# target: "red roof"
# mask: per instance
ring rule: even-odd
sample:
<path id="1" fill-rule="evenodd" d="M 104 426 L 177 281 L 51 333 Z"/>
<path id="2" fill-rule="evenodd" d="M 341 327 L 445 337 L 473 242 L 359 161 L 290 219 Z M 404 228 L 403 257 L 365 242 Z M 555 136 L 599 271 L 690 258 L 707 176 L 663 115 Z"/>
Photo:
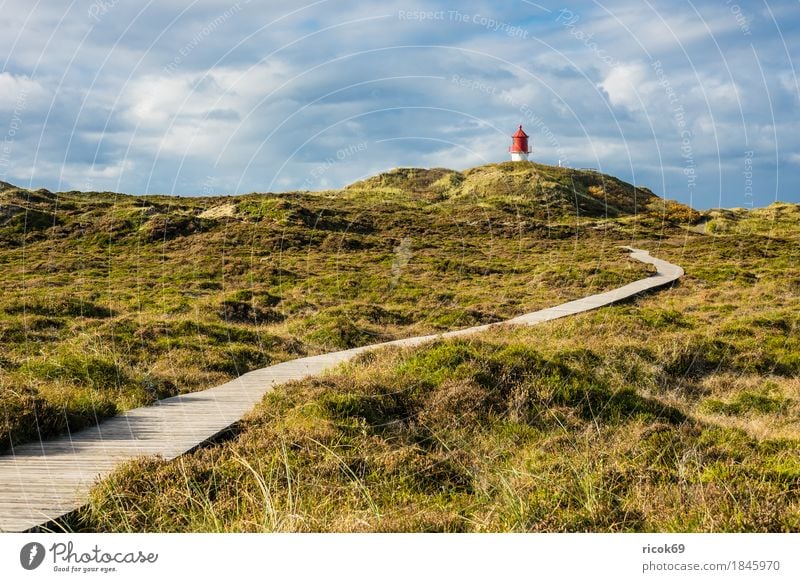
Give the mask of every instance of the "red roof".
<path id="1" fill-rule="evenodd" d="M 529 137 L 523 130 L 521 125 L 520 125 L 516 133 L 511 136 L 514 138 L 518 138 L 522 137 L 526 138 Z"/>

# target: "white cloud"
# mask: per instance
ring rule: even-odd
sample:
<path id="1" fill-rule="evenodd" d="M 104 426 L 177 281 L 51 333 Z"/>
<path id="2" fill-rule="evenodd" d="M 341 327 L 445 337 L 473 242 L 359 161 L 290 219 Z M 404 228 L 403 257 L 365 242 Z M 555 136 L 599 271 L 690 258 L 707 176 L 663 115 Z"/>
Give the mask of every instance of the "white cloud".
<path id="1" fill-rule="evenodd" d="M 119 1 L 96 22 L 87 15 L 87 5 L 70 7 L 52 0 L 35 3 L 7 0 L 0 21 L 13 33 L 0 36 L 0 50 L 8 61 L 0 79 L 0 133 L 6 131 L 19 94 L 26 94 L 25 113 L 15 122 L 7 175 L 30 178 L 32 185 L 57 188 L 60 180 L 79 187 L 86 181 L 121 191 L 199 193 L 210 173 L 221 192 L 304 187 L 311 169 L 349 143 L 369 142 L 369 149 L 324 174 L 327 186 L 343 185 L 362 175 L 397 165 L 439 165 L 459 168 L 507 157 L 508 136 L 521 121 L 534 138 L 535 158 L 554 162 L 565 152 L 571 163 L 598 166 L 670 194 L 686 190 L 679 124 L 690 127 L 700 182 L 695 192 L 716 204 L 727 182 L 739 180 L 741 151 L 752 149 L 776 169 L 774 182 L 791 193 L 800 192 L 800 133 L 797 126 L 798 91 L 788 51 L 797 44 L 798 12 L 772 6 L 788 47 L 776 32 L 769 14 L 756 13 L 751 36 L 745 37 L 726 3 L 700 0 L 680 11 L 669 0 L 579 4 L 580 17 L 574 30 L 555 20 L 558 14 L 487 0 L 457 6 L 444 0 L 385 0 L 379 3 L 327 2 L 290 14 L 266 29 L 261 28 L 298 8 L 288 0 L 244 2 L 208 34 L 201 32 L 234 5 L 232 0 L 204 0 L 194 3 L 166 0 L 143 7 Z M 526 28 L 529 39 L 510 38 L 469 22 L 399 20 L 398 10 L 438 10 L 483 14 Z M 451 81 L 454 74 L 496 87 L 499 93 L 459 86 Z M 663 64 L 663 79 L 650 64 L 655 60 Z M 453 145 L 430 140 L 449 139 Z"/>
<path id="2" fill-rule="evenodd" d="M 703 79 L 701 84 L 692 86 L 690 90 L 695 97 L 699 99 L 718 106 L 723 104 L 734 105 L 738 105 L 740 91 L 736 84 L 732 81 L 725 81 L 712 77 L 707 77 Z"/>
<path id="3" fill-rule="evenodd" d="M 44 94 L 44 89 L 38 82 L 24 75 L 16 76 L 8 72 L 2 72 L 0 75 L 0 110 L 7 111 L 22 111 L 29 108 L 41 99 Z"/>
<path id="4" fill-rule="evenodd" d="M 188 73 L 145 75 L 132 82 L 121 105 L 124 117 L 136 127 L 137 141 L 156 147 L 163 154 L 190 155 L 196 157 L 215 155 L 227 139 L 235 132 L 243 129 L 242 124 L 271 90 L 278 88 L 288 76 L 288 69 L 275 60 L 252 67 L 232 68 L 215 68 L 203 74 Z"/>
<path id="5" fill-rule="evenodd" d="M 643 64 L 636 63 L 617 66 L 612 69 L 599 85 L 607 94 L 612 105 L 625 107 L 632 111 L 641 109 L 641 90 L 646 78 L 647 71 Z"/>

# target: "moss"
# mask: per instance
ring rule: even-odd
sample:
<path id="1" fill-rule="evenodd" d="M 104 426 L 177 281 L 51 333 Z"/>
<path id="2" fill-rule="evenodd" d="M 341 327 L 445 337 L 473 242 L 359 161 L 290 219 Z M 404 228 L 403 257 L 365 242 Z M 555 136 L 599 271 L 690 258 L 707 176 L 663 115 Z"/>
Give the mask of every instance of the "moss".
<path id="1" fill-rule="evenodd" d="M 81 355 L 68 353 L 62 356 L 45 360 L 32 360 L 21 366 L 20 372 L 42 380 L 63 380 L 102 389 L 117 388 L 129 381 L 121 367 L 115 362 L 109 359 L 97 356 Z"/>
<path id="2" fill-rule="evenodd" d="M 729 402 L 724 402 L 719 400 L 711 399 L 705 401 L 704 406 L 707 411 L 718 414 L 735 415 L 748 414 L 746 413 L 767 414 L 780 412 L 786 409 L 787 403 L 784 399 L 770 395 L 768 392 L 757 392 L 743 391 L 736 394 L 735 398 Z"/>
<path id="3" fill-rule="evenodd" d="M 44 316 L 106 318 L 114 314 L 108 307 L 77 297 L 67 295 L 65 296 L 42 296 L 24 297 L 18 300 L 4 304 L 3 309 L 7 314 L 18 315 L 26 313 Z"/>
<path id="4" fill-rule="evenodd" d="M 668 357 L 664 366 L 665 373 L 675 377 L 697 377 L 719 371 L 724 368 L 734 368 L 732 357 L 736 351 L 733 345 L 724 341 L 699 335 L 693 335 L 681 342 Z"/>
<path id="5" fill-rule="evenodd" d="M 685 314 L 673 309 L 645 308 L 639 311 L 639 317 L 647 326 L 657 328 L 691 328 L 693 325 L 690 318 Z"/>

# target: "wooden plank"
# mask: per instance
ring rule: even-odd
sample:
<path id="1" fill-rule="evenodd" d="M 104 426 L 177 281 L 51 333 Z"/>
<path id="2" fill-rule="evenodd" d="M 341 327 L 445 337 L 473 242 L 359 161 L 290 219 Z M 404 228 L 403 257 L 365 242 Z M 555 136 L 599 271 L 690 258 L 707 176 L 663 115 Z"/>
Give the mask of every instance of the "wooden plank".
<path id="1" fill-rule="evenodd" d="M 520 316 L 502 323 L 485 325 L 440 334 L 408 338 L 280 363 L 247 373 L 234 380 L 201 392 L 167 398 L 151 406 L 135 409 L 73 434 L 38 443 L 31 443 L 16 447 L 8 454 L 0 455 L 0 531 L 24 531 L 58 518 L 83 504 L 93 483 L 109 473 L 121 462 L 138 456 L 159 454 L 168 459 L 176 458 L 227 429 L 263 398 L 264 394 L 279 384 L 321 373 L 367 350 L 388 346 L 415 346 L 440 338 L 459 337 L 505 325 L 533 325 L 598 308 L 649 290 L 669 285 L 685 273 L 679 266 L 651 257 L 647 251 L 626 247 L 631 253 L 631 258 L 656 266 L 657 274 L 616 289 Z"/>

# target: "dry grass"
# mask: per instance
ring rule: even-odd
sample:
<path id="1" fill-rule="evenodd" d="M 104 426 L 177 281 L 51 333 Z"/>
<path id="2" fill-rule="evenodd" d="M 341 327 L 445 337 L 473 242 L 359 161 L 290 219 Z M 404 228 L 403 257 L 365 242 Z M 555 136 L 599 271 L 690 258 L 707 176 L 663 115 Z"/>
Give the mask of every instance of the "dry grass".
<path id="1" fill-rule="evenodd" d="M 136 197 L 104 193 L 47 193 L 5 188 L 0 194 L 0 279 L 4 292 L 0 300 L 0 448 L 78 428 L 119 411 L 171 395 L 210 387 L 250 370 L 295 357 L 499 320 L 640 278 L 646 270 L 617 249 L 621 235 L 595 229 L 594 218 L 555 214 L 546 222 L 537 217 L 543 209 L 528 200 L 511 199 L 499 193 L 490 201 L 426 190 L 424 176 L 415 182 L 407 180 L 402 195 L 353 189 L 337 193 L 295 193 L 212 198 Z"/>
<path id="2" fill-rule="evenodd" d="M 654 252 L 686 267 L 687 275 L 676 288 L 594 312 L 532 328 L 497 329 L 470 340 L 440 342 L 413 350 L 388 350 L 364 356 L 327 376 L 277 388 L 249 415 L 236 437 L 169 463 L 147 458 L 122 468 L 95 488 L 90 505 L 64 525 L 78 530 L 137 531 L 797 531 L 800 527 L 800 412 L 798 398 L 800 289 L 793 278 L 800 227 L 784 225 L 777 234 L 771 208 L 758 223 L 759 211 L 746 215 L 748 232 L 709 236 L 691 234 L 662 241 Z"/>
<path id="3" fill-rule="evenodd" d="M 403 170 L 369 180 L 343 192 L 236 198 L 234 216 L 198 215 L 234 201 L 63 196 L 76 213 L 66 217 L 37 206 L 27 238 L 24 278 L 19 246 L 9 245 L 1 255 L 8 269 L 1 382 L 7 422 L 28 423 L 43 417 L 57 432 L 59 413 L 84 423 L 99 406 L 102 414 L 168 393 L 191 389 L 282 358 L 502 318 L 637 279 L 644 273 L 615 249 L 620 243 L 638 246 L 685 267 L 687 274 L 674 289 L 536 328 L 500 328 L 474 338 L 369 354 L 323 377 L 277 388 L 249 415 L 231 438 L 170 462 L 149 458 L 125 465 L 94 488 L 90 505 L 61 524 L 67 529 L 110 531 L 797 531 L 800 527 L 800 406 L 798 402 L 800 284 L 798 207 L 779 203 L 763 210 L 713 213 L 704 228 L 696 228 L 697 212 L 636 191 L 636 214 L 631 214 L 632 187 L 606 177 L 535 165 L 526 178 L 519 166 L 499 164 L 466 172 Z M 5 241 L 13 241 L 19 213 L 7 212 Z M 78 285 L 74 296 L 52 291 Z"/>

